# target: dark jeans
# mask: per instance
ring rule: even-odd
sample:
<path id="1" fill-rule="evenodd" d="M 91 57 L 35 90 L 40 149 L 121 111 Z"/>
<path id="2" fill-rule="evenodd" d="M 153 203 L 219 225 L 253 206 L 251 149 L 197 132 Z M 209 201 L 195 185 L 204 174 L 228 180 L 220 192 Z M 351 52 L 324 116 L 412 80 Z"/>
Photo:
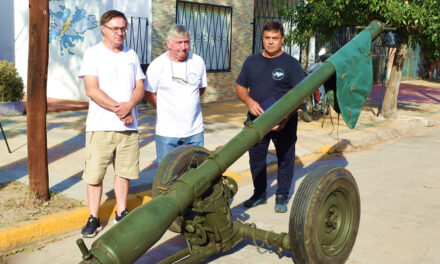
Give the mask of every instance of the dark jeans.
<path id="1" fill-rule="evenodd" d="M 272 140 L 275 146 L 278 163 L 278 176 L 277 180 L 278 184 L 276 194 L 282 195 L 287 198 L 289 193 L 294 173 L 295 151 L 295 145 L 297 138 L 297 131 L 298 115 L 294 114 L 288 121 L 285 127 L 280 131 L 271 131 L 258 143 L 249 150 L 250 162 L 250 167 L 252 175 L 254 187 L 254 194 L 260 195 L 266 191 L 267 186 L 266 163 L 266 157 L 267 157 L 270 140 Z"/>

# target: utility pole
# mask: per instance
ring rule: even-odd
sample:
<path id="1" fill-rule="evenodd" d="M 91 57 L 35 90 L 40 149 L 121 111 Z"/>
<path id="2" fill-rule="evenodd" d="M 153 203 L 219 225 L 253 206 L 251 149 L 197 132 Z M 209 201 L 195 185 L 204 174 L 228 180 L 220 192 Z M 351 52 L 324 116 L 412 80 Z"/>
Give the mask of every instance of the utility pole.
<path id="1" fill-rule="evenodd" d="M 27 103 L 27 130 L 28 152 L 28 168 L 30 191 L 36 194 L 37 198 L 41 200 L 47 200 L 50 198 L 49 193 L 48 170 L 47 149 L 46 121 L 47 105 L 46 91 L 47 81 L 48 54 L 49 16 L 49 4 L 47 0 L 29 0 L 29 43 L 28 66 Z"/>

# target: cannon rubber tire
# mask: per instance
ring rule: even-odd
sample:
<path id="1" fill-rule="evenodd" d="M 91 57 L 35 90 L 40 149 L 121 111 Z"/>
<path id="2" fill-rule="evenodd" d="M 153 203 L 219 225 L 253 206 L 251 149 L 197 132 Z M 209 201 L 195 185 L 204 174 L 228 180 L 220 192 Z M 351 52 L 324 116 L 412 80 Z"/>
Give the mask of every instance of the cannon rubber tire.
<path id="1" fill-rule="evenodd" d="M 190 145 L 182 145 L 172 150 L 162 161 L 159 165 L 154 178 L 152 188 L 152 198 L 154 198 L 161 194 L 161 192 L 157 187 L 162 184 L 172 185 L 174 181 L 188 171 L 189 169 L 198 167 L 202 163 L 206 160 L 210 153 L 208 150 L 202 147 Z M 181 231 L 182 216 L 178 216 L 168 229 L 174 232 L 180 233 Z"/>
<path id="2" fill-rule="evenodd" d="M 297 264 L 314 264 L 345 263 L 354 245 L 358 231 L 360 219 L 360 199 L 357 185 L 351 173 L 344 168 L 331 166 L 323 166 L 315 169 L 305 176 L 296 194 L 292 204 L 289 222 L 289 237 L 293 260 Z"/>
<path id="3" fill-rule="evenodd" d="M 306 100 L 304 102 L 302 106 L 302 110 L 303 120 L 306 122 L 311 122 L 313 118 L 313 111 L 312 96 L 308 96 Z"/>

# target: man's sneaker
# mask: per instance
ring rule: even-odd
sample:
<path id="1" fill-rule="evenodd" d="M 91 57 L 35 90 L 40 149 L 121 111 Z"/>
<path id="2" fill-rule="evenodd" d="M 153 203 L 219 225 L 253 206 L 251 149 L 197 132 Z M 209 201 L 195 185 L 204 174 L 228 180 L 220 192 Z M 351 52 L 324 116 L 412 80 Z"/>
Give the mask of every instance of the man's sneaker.
<path id="1" fill-rule="evenodd" d="M 117 215 L 117 211 L 115 211 L 115 217 L 114 222 L 115 224 L 119 222 L 121 220 L 129 213 L 127 209 L 123 210 L 125 211 L 122 211 L 120 216 Z"/>
<path id="2" fill-rule="evenodd" d="M 266 204 L 267 203 L 266 198 L 266 192 L 262 193 L 264 194 L 256 195 L 254 192 L 254 195 L 244 202 L 244 207 L 249 208 L 251 208 L 262 204 Z"/>
<path id="3" fill-rule="evenodd" d="M 276 197 L 275 212 L 279 213 L 283 213 L 287 212 L 287 206 L 288 198 L 283 195 L 281 195 L 277 194 Z"/>
<path id="4" fill-rule="evenodd" d="M 95 236 L 98 232 L 102 230 L 102 226 L 100 224 L 99 219 L 90 215 L 90 217 L 88 219 L 86 226 L 83 227 L 81 233 L 83 237 L 87 237 L 90 238 Z"/>

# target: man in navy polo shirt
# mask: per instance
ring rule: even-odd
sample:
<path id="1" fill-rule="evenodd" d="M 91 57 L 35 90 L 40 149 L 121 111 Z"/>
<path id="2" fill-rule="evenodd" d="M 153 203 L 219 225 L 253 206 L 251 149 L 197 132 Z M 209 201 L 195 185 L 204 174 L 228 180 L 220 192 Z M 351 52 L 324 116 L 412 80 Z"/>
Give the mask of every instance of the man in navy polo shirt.
<path id="1" fill-rule="evenodd" d="M 262 114 L 267 108 L 291 89 L 305 77 L 300 64 L 296 59 L 281 50 L 284 39 L 284 30 L 282 24 L 277 21 L 270 21 L 263 26 L 263 51 L 249 56 L 245 61 L 242 69 L 236 81 L 236 92 L 239 99 L 245 103 L 248 108 L 248 120 L 252 120 Z M 254 187 L 254 193 L 243 205 L 248 208 L 266 203 L 267 178 L 266 173 L 266 159 L 270 140 L 274 142 L 278 161 L 278 171 L 275 212 L 282 213 L 287 211 L 288 196 L 292 181 L 294 172 L 295 150 L 298 116 L 295 111 L 271 130 L 260 142 L 249 150 L 250 166 Z"/>

